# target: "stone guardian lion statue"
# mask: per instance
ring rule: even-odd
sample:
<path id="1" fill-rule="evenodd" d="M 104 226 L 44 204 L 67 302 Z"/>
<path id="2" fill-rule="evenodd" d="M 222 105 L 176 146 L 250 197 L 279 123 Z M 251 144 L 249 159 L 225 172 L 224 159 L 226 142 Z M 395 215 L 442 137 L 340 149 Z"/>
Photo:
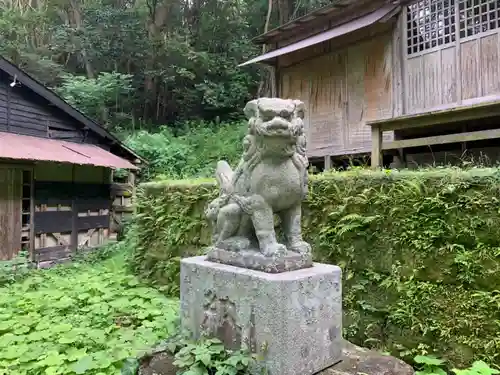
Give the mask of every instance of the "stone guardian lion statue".
<path id="1" fill-rule="evenodd" d="M 304 105 L 301 101 L 272 98 L 261 98 L 248 102 L 244 110 L 248 120 L 248 132 L 243 141 L 244 152 L 234 172 L 226 161 L 220 161 L 217 166 L 216 177 L 220 190 L 219 197 L 210 203 L 205 212 L 213 227 L 213 247 L 233 251 L 258 251 L 266 257 L 278 256 L 288 251 L 306 255 L 311 254 L 311 246 L 303 240 L 301 230 L 301 201 L 307 196 L 308 186 L 307 173 L 306 138 L 304 132 Z M 284 244 L 278 243 L 274 225 L 274 213 L 279 216 L 285 240 Z"/>

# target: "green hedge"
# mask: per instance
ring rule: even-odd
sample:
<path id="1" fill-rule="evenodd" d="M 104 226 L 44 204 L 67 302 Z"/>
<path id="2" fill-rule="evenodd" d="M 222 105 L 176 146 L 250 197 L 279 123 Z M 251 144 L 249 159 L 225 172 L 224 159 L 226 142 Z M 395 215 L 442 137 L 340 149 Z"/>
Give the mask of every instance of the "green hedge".
<path id="1" fill-rule="evenodd" d="M 500 363 L 500 208 L 499 201 L 500 171 L 495 169 L 438 169 L 425 171 L 373 172 L 360 170 L 311 176 L 309 197 L 304 206 L 303 226 L 306 238 L 312 243 L 316 260 L 340 265 L 344 272 L 344 332 L 346 338 L 357 344 L 385 349 L 406 359 L 416 354 L 434 353 L 447 359 L 455 366 L 468 365 L 474 359 L 483 359 L 490 363 Z M 197 254 L 209 243 L 210 231 L 203 218 L 203 210 L 208 201 L 216 196 L 217 190 L 212 180 L 199 181 L 169 181 L 143 184 L 138 199 L 139 212 L 136 223 L 136 249 L 132 262 L 137 273 L 164 286 L 169 294 L 178 295 L 179 257 Z"/>

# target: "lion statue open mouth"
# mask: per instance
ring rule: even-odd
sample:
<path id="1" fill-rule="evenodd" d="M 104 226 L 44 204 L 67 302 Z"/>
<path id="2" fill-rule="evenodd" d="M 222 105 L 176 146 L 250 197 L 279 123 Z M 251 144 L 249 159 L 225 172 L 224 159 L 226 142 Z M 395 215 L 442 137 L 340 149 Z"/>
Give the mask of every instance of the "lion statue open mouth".
<path id="1" fill-rule="evenodd" d="M 290 100 L 279 100 L 267 98 L 263 98 L 249 102 L 245 108 L 245 113 L 249 119 L 249 134 L 254 136 L 260 152 L 263 155 L 271 154 L 276 157 L 289 157 L 297 152 L 297 145 L 303 135 L 303 127 L 304 107 L 302 102 Z"/>
<path id="2" fill-rule="evenodd" d="M 220 161 L 217 166 L 216 176 L 220 189 L 219 197 L 210 203 L 206 211 L 206 215 L 213 225 L 213 245 L 217 247 L 238 251 L 255 249 L 267 257 L 276 256 L 289 251 L 302 254 L 310 254 L 311 246 L 301 238 L 301 202 L 307 194 L 307 174 L 306 139 L 304 133 L 304 105 L 301 101 L 272 98 L 261 98 L 249 102 L 244 110 L 248 120 L 248 132 L 243 141 L 244 150 L 239 165 L 233 171 L 226 161 Z M 286 244 L 278 243 L 274 227 L 274 213 L 279 216 Z"/>

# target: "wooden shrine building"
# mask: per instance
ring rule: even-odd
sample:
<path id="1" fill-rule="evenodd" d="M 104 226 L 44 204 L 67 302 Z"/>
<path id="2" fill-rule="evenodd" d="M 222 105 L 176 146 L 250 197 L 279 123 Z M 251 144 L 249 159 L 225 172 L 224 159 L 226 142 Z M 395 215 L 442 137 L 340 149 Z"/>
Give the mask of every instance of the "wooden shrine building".
<path id="1" fill-rule="evenodd" d="M 332 4 L 288 23 L 256 38 L 257 43 L 266 45 L 268 52 L 242 64 L 264 63 L 274 72 L 275 92 L 280 97 L 302 99 L 308 109 L 306 123 L 311 160 L 323 160 L 326 168 L 340 159 L 352 156 L 371 155 L 372 166 L 377 167 L 395 160 L 400 165 L 438 163 L 452 163 L 466 155 L 476 157 L 483 156 L 498 161 L 500 154 L 500 0 L 422 0 L 418 1 L 358 0 L 333 0 Z"/>
<path id="2" fill-rule="evenodd" d="M 46 262 L 59 261 L 68 258 L 77 251 L 102 245 L 110 235 L 110 218 L 112 214 L 112 170 L 118 168 L 136 170 L 142 160 L 106 130 L 65 102 L 53 92 L 6 60 L 0 57 L 0 260 L 12 259 L 22 248 L 29 251 L 31 261 L 41 266 Z"/>

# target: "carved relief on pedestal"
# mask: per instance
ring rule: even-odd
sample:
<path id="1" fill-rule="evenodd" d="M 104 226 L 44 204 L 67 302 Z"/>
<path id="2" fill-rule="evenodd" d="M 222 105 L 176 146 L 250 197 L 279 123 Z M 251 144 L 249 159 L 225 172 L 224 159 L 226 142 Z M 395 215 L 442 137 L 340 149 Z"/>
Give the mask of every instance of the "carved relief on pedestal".
<path id="1" fill-rule="evenodd" d="M 208 291 L 205 295 L 206 299 L 204 305 L 204 312 L 203 321 L 201 325 L 202 330 L 206 335 L 219 338 L 227 348 L 234 350 L 240 349 L 242 338 L 242 330 L 236 321 L 236 308 L 235 303 L 231 301 L 226 297 L 219 297 L 212 291 Z"/>

